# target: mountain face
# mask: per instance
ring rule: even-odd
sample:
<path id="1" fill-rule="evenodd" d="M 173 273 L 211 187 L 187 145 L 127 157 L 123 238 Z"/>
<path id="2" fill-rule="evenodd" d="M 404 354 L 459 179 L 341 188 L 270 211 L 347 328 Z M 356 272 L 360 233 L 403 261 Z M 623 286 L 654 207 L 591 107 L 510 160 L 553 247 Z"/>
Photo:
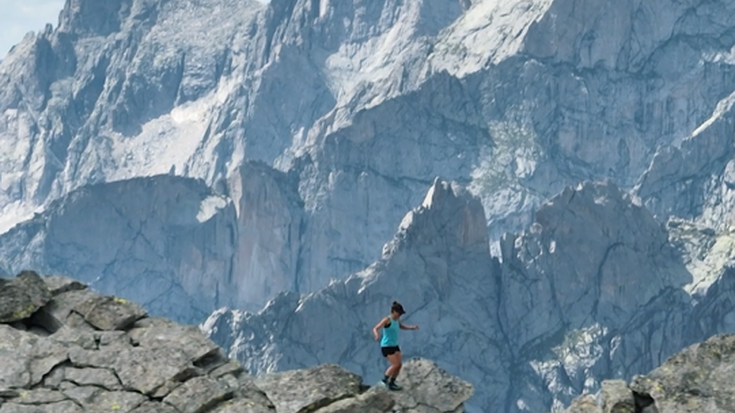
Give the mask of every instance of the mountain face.
<path id="1" fill-rule="evenodd" d="M 5 231 L 79 187 L 167 173 L 198 179 L 234 200 L 240 226 L 245 225 L 237 241 L 237 261 L 222 278 L 253 280 L 247 293 L 237 288 L 228 300 L 243 308 L 257 309 L 282 290 L 309 293 L 371 264 L 405 212 L 419 202 L 435 175 L 461 182 L 482 199 L 493 253 L 498 256 L 501 235 L 530 226 L 536 207 L 565 188 L 587 179 L 611 179 L 621 188 L 632 191 L 663 221 L 674 215 L 723 232 L 734 202 L 728 182 L 732 155 L 732 107 L 735 78 L 731 62 L 731 11 L 726 3 L 659 1 L 655 2 L 594 0 L 578 7 L 573 0 L 408 2 L 274 0 L 269 2 L 218 0 L 114 0 L 101 5 L 91 0 L 67 0 L 57 25 L 21 41 L 0 64 L 0 154 L 2 226 Z M 277 195 L 273 204 L 254 207 L 269 217 L 243 215 L 245 183 Z M 289 177 L 270 171 L 259 178 L 241 179 L 249 161 L 259 161 Z M 136 276 L 123 271 L 117 274 L 126 279 Z"/>
<path id="2" fill-rule="evenodd" d="M 3 257 L 9 257 L 3 263 L 6 268 L 32 268 L 35 264 L 44 271 L 66 274 L 77 273 L 78 279 L 86 283 L 93 283 L 103 291 L 117 291 L 126 297 L 136 297 L 142 305 L 156 313 L 177 314 L 177 319 L 192 322 L 212 312 L 216 305 L 233 305 L 220 299 L 220 291 L 229 291 L 231 284 L 221 275 L 230 273 L 235 260 L 237 229 L 236 211 L 233 203 L 215 194 L 203 183 L 187 178 L 164 175 L 83 187 L 55 202 L 45 211 L 33 219 L 18 225 L 2 236 L 0 250 Z M 136 274 L 129 278 L 117 277 L 119 273 Z"/>
<path id="3" fill-rule="evenodd" d="M 401 346 L 405 357 L 427 356 L 476 385 L 477 391 L 467 404 L 468 411 L 534 412 L 563 409 L 578 393 L 598 391 L 601 378 L 626 378 L 653 369 L 686 345 L 732 328 L 735 298 L 730 271 L 715 282 L 697 302 L 683 288 L 693 281 L 676 248 L 669 242 L 667 231 L 640 202 L 608 182 L 588 183 L 569 188 L 539 207 L 533 225 L 518 234 L 508 234 L 501 240 L 501 259 L 490 256 L 486 233 L 479 224 L 485 216 L 480 201 L 456 183 L 436 180 L 429 190 L 423 203 L 405 216 L 393 239 L 384 245 L 382 258 L 371 266 L 317 292 L 303 296 L 283 292 L 258 313 L 220 309 L 202 325 L 210 337 L 255 373 L 304 367 L 325 362 L 336 363 L 361 372 L 365 377 L 379 377 L 386 365 L 370 335 L 371 328 L 389 309 L 391 300 L 398 297 L 407 309 L 406 322 L 419 324 L 421 330 L 402 333 Z"/>
<path id="4" fill-rule="evenodd" d="M 649 370 L 683 346 L 735 327 L 731 305 L 735 168 L 732 136 L 735 93 L 733 5 L 726 2 L 657 0 L 410 1 L 208 0 L 67 0 L 57 25 L 22 40 L 0 64 L 0 273 L 15 274 L 27 267 L 77 277 L 100 291 L 140 302 L 151 313 L 187 323 L 203 323 L 211 337 L 257 373 L 334 361 L 372 376 L 384 367 L 368 332 L 394 298 L 404 302 L 423 329 L 405 337 L 407 353 L 426 355 L 478 386 L 468 409 L 511 412 L 559 410 L 581 392 L 598 388 L 600 378 L 624 378 Z"/>
<path id="5" fill-rule="evenodd" d="M 360 376 L 336 365 L 323 365 L 254 377 L 243 370 L 239 363 L 224 356 L 220 348 L 205 337 L 196 327 L 181 325 L 166 319 L 151 317 L 136 303 L 94 292 L 77 280 L 60 276 L 42 277 L 32 271 L 26 271 L 11 279 L 0 279 L 0 357 L 0 412 L 75 413 L 111 411 L 138 413 L 231 413 L 238 412 L 265 413 L 294 413 L 306 411 L 318 413 L 416 413 L 420 412 L 463 413 L 463 401 L 472 395 L 473 387 L 464 380 L 450 375 L 425 358 L 405 362 L 404 372 L 409 376 L 401 392 L 392 392 L 382 387 L 366 385 Z M 440 393 L 428 389 L 441 389 Z"/>

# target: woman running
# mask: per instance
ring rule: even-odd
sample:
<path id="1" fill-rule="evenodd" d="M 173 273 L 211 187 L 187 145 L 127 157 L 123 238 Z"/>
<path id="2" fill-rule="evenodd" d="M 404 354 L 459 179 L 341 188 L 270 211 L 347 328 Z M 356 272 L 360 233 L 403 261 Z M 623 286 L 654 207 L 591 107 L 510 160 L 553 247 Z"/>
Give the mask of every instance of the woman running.
<path id="1" fill-rule="evenodd" d="M 402 366 L 401 352 L 398 343 L 399 329 L 408 330 L 418 330 L 418 325 L 407 326 L 397 321 L 405 312 L 401 304 L 396 301 L 392 303 L 390 316 L 385 317 L 374 327 L 373 331 L 375 340 L 379 341 L 379 335 L 378 330 L 382 328 L 382 333 L 381 348 L 383 356 L 389 360 L 390 364 L 381 383 L 387 385 L 390 390 L 401 390 L 401 387 L 396 384 L 395 380 L 399 373 Z"/>

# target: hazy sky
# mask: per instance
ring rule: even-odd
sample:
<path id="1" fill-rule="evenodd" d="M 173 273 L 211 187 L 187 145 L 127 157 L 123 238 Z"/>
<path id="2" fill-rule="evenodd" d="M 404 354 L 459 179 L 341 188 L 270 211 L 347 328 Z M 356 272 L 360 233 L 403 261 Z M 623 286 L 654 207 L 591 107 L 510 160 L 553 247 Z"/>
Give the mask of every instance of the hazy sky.
<path id="1" fill-rule="evenodd" d="M 0 0 L 0 59 L 4 58 L 7 53 L 12 46 L 20 42 L 25 34 L 30 31 L 42 31 L 46 23 L 51 23 L 55 27 L 57 26 L 59 13 L 63 7 L 65 2 L 64 0 Z"/>

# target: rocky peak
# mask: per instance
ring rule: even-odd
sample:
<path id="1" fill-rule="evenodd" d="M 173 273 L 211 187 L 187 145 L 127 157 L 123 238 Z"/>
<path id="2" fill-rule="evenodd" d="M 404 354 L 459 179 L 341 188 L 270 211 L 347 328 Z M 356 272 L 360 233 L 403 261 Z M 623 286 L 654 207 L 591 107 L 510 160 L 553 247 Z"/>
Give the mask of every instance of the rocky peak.
<path id="1" fill-rule="evenodd" d="M 453 249 L 460 249 L 469 252 L 482 253 L 488 250 L 488 236 L 485 227 L 485 216 L 481 202 L 468 191 L 457 183 L 441 180 L 437 176 L 429 189 L 422 204 L 407 213 L 399 225 L 398 230 L 392 241 L 386 244 L 383 249 L 383 257 L 386 258 L 397 250 L 403 248 L 419 248 L 423 255 L 436 257 Z"/>
<path id="2" fill-rule="evenodd" d="M 403 392 L 391 392 L 383 387 L 366 385 L 360 376 L 334 364 L 323 364 L 304 369 L 253 376 L 244 371 L 239 363 L 224 356 L 222 350 L 193 326 L 181 325 L 165 319 L 151 317 L 135 303 L 112 296 L 98 294 L 80 282 L 64 277 L 43 277 L 32 271 L 26 271 L 11 279 L 0 279 L 0 412 L 71 413 L 114 411 L 126 413 L 232 413 L 245 411 L 257 413 L 355 413 L 384 413 L 426 411 L 445 413 L 463 412 L 463 402 L 473 394 L 473 387 L 468 383 L 447 373 L 429 360 L 415 359 L 405 363 L 403 373 L 405 378 Z"/>

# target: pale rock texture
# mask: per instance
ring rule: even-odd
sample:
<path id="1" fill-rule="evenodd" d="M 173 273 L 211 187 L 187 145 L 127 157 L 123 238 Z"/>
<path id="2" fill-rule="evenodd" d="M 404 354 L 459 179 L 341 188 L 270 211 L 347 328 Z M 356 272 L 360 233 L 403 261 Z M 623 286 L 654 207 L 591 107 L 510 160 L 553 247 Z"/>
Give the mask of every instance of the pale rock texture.
<path id="1" fill-rule="evenodd" d="M 245 162 L 239 172 L 231 177 L 230 194 L 237 216 L 237 238 L 234 245 L 236 250 L 232 265 L 230 290 L 223 291 L 223 295 L 228 296 L 233 305 L 239 308 L 260 308 L 271 297 L 282 290 L 299 291 L 299 280 L 298 276 L 299 256 L 302 246 L 300 239 L 304 222 L 303 203 L 297 192 L 298 181 L 294 176 L 285 174 L 270 168 L 262 162 Z"/>

